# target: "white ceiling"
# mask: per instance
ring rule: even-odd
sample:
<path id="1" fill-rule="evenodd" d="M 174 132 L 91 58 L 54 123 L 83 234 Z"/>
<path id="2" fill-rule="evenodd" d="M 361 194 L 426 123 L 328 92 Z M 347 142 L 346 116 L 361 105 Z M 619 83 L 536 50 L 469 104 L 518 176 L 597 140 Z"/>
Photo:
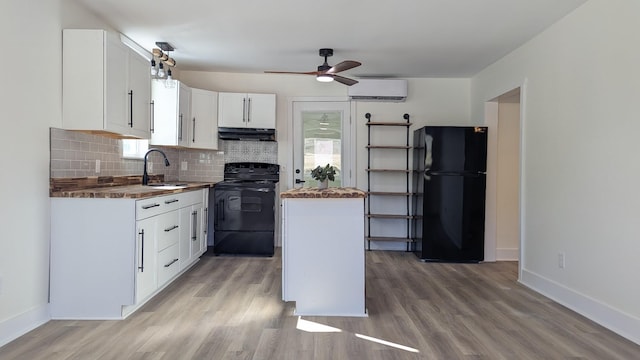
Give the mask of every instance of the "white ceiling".
<path id="1" fill-rule="evenodd" d="M 470 77 L 518 47 L 579 6 L 587 0 L 324 0 L 320 1 L 290 0 L 73 0 L 87 6 L 114 27 L 148 50 L 152 49 L 157 41 L 167 41 L 177 49 L 170 55 L 177 61 L 177 69 L 228 72 L 261 73 L 265 70 L 294 71 L 314 71 L 324 60 L 318 56 L 318 48 L 334 48 L 334 56 L 328 60 L 330 66 L 346 59 L 360 61 L 364 65 L 340 74 L 351 77 Z"/>

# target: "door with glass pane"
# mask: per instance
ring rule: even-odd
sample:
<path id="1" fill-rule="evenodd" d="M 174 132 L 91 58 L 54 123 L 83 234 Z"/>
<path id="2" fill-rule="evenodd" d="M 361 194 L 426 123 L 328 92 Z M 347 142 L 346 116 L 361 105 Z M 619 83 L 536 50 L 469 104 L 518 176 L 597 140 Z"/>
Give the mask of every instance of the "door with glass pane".
<path id="1" fill-rule="evenodd" d="M 293 173 L 293 187 L 316 187 L 318 182 L 311 177 L 311 170 L 317 166 L 333 165 L 338 171 L 334 181 L 329 182 L 329 187 L 337 187 L 352 186 L 351 168 L 352 158 L 355 154 L 353 148 L 355 141 L 352 136 L 350 117 L 350 102 L 293 102 L 294 124 L 293 128 L 294 134 L 293 144 L 294 148 L 293 154 L 294 168 Z"/>

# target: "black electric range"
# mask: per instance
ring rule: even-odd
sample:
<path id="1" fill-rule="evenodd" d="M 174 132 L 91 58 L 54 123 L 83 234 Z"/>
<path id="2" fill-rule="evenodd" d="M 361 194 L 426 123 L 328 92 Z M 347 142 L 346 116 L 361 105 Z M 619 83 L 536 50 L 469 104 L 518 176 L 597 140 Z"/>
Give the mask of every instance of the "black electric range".
<path id="1" fill-rule="evenodd" d="M 224 181 L 215 184 L 213 191 L 214 196 L 210 200 L 210 207 L 213 211 L 214 236 L 213 243 L 213 254 L 218 255 L 246 255 L 273 256 L 275 247 L 276 195 L 276 188 L 279 177 L 279 165 L 275 164 L 252 162 L 236 162 L 225 164 L 224 173 Z"/>

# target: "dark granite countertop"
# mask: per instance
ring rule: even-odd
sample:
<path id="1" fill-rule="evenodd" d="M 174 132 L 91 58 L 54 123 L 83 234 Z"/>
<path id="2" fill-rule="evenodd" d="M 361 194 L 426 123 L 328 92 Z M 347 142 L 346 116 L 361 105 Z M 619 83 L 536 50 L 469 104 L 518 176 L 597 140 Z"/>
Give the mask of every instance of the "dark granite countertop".
<path id="1" fill-rule="evenodd" d="M 332 187 L 324 189 L 312 188 L 295 188 L 280 193 L 281 198 L 366 198 L 366 192 L 355 188 L 330 188 Z"/>
<path id="2" fill-rule="evenodd" d="M 216 184 L 212 182 L 198 182 L 180 181 L 164 182 L 162 174 L 151 177 L 149 186 L 145 186 L 141 185 L 141 176 L 101 177 L 63 178 L 54 178 L 50 179 L 50 197 L 79 198 L 126 198 L 133 199 L 144 198 L 162 195 L 179 193 L 194 190 L 213 187 Z M 176 189 L 170 188 L 154 187 L 154 185 L 165 184 L 183 185 L 183 187 Z"/>

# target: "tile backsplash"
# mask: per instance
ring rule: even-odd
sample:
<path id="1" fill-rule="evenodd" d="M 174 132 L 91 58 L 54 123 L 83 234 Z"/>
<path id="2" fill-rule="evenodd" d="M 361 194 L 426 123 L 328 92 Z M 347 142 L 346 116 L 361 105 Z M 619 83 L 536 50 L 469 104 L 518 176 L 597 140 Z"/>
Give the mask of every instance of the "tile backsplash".
<path id="1" fill-rule="evenodd" d="M 99 176 L 112 176 L 141 175 L 143 171 L 143 159 L 127 159 L 122 157 L 122 140 L 83 132 L 50 128 L 50 178 L 61 178 Z M 277 163 L 277 142 L 220 140 L 219 144 L 222 151 L 154 146 L 162 150 L 167 156 L 170 162 L 169 168 L 164 166 L 162 155 L 156 152 L 149 153 L 148 160 L 151 174 L 165 174 L 165 181 L 191 181 L 218 182 L 223 180 L 224 162 L 244 162 L 249 161 L 256 162 Z M 100 160 L 100 173 L 96 172 L 96 160 Z M 186 164 L 186 170 L 182 170 Z"/>
<path id="2" fill-rule="evenodd" d="M 225 156 L 225 162 L 263 162 L 276 164 L 278 160 L 277 146 L 277 142 L 271 141 L 233 140 L 220 140 Z"/>
<path id="3" fill-rule="evenodd" d="M 99 176 L 110 176 L 141 175 L 143 171 L 143 159 L 122 159 L 122 140 L 103 136 L 74 131 L 51 128 L 50 133 L 50 177 L 56 178 Z M 165 181 L 208 181 L 217 182 L 223 180 L 223 171 L 225 158 L 224 153 L 216 150 L 186 149 L 169 147 L 153 146 L 162 150 L 167 156 L 171 165 L 166 168 L 161 154 L 154 152 L 148 155 L 148 163 L 152 164 L 150 174 L 165 174 Z M 100 160 L 100 172 L 96 173 L 96 160 Z M 185 166 L 187 170 L 181 169 Z"/>

